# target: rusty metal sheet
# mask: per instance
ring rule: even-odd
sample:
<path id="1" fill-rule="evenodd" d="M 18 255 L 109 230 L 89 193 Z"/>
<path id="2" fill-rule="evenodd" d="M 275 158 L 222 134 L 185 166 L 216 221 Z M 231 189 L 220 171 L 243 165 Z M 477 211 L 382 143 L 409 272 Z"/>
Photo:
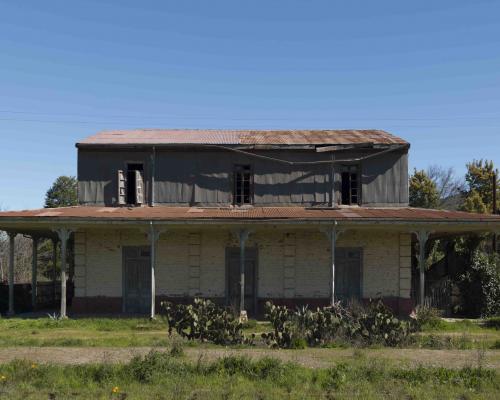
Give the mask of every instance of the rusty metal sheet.
<path id="1" fill-rule="evenodd" d="M 402 139 L 382 130 L 258 130 L 211 130 L 149 129 L 127 130 L 105 131 L 98 133 L 81 141 L 76 145 L 104 145 L 177 144 L 201 144 L 224 145 L 322 145 L 367 143 L 380 144 L 409 144 Z"/>
<path id="2" fill-rule="evenodd" d="M 500 222 L 500 215 L 479 214 L 457 211 L 435 210 L 411 208 L 377 208 L 359 207 L 335 209 L 315 209 L 300 207 L 254 207 L 243 209 L 229 207 L 225 208 L 171 207 L 137 207 L 133 208 L 76 206 L 76 207 L 58 208 L 57 211 L 50 211 L 46 209 L 0 212 L 0 223 L 9 219 L 18 218 L 29 220 L 51 220 L 55 221 L 59 219 L 118 220 L 155 220 L 226 219 L 239 219 L 243 220 L 254 219 L 322 220 L 358 220 L 431 221 L 485 221 Z"/>

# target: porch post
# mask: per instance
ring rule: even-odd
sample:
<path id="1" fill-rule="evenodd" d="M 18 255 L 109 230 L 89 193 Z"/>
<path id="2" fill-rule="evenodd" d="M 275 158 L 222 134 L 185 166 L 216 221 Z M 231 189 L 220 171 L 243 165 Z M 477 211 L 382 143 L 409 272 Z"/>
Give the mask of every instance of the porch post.
<path id="1" fill-rule="evenodd" d="M 333 226 L 331 229 L 330 235 L 330 239 L 331 243 L 330 242 L 331 252 L 331 292 L 330 305 L 333 306 L 335 302 L 335 258 L 336 242 L 336 238 L 337 234 L 336 230 Z"/>
<path id="2" fill-rule="evenodd" d="M 61 292 L 60 315 L 61 318 L 67 318 L 66 301 L 66 267 L 67 243 L 73 230 L 63 227 L 63 228 L 57 229 L 56 232 L 58 234 L 61 244 Z"/>
<path id="3" fill-rule="evenodd" d="M 240 260 L 240 317 L 243 317 L 245 310 L 244 297 L 245 299 L 245 245 L 248 238 L 250 231 L 242 229 L 239 232 Z"/>
<path id="4" fill-rule="evenodd" d="M 420 230 L 415 232 L 417 239 L 419 243 L 419 255 L 418 262 L 420 277 L 420 283 L 419 298 L 418 305 L 424 305 L 425 293 L 425 249 L 426 245 L 430 232 L 424 230 Z"/>
<path id="5" fill-rule="evenodd" d="M 8 315 L 12 316 L 15 314 L 14 307 L 14 279 L 15 257 L 14 249 L 15 245 L 15 238 L 18 234 L 14 232 L 8 232 L 9 238 L 9 270 L 8 277 L 9 291 L 9 296 Z"/>
<path id="6" fill-rule="evenodd" d="M 38 247 L 39 237 L 34 235 L 32 237 L 32 277 L 31 281 L 32 291 L 32 308 L 34 311 L 36 307 L 37 293 L 37 273 L 38 251 Z"/>
<path id="7" fill-rule="evenodd" d="M 56 266 L 57 264 L 57 248 L 58 240 L 54 238 L 52 240 L 53 248 L 52 255 L 53 267 L 52 274 L 53 294 L 53 301 L 54 307 L 56 304 L 56 296 L 57 276 Z"/>
<path id="8" fill-rule="evenodd" d="M 163 229 L 158 229 L 153 223 L 153 221 L 149 221 L 149 231 L 147 235 L 150 242 L 150 258 L 151 280 L 151 299 L 150 318 L 153 319 L 155 318 L 155 308 L 156 286 L 155 278 L 156 258 L 156 252 L 157 244 L 159 237 L 165 230 Z"/>
<path id="9" fill-rule="evenodd" d="M 339 235 L 344 231 L 338 230 L 337 225 L 337 221 L 334 221 L 333 225 L 327 229 L 323 231 L 327 237 L 330 241 L 331 257 L 331 261 L 330 263 L 331 267 L 330 274 L 330 305 L 333 306 L 335 302 L 335 256 L 336 242 Z"/>

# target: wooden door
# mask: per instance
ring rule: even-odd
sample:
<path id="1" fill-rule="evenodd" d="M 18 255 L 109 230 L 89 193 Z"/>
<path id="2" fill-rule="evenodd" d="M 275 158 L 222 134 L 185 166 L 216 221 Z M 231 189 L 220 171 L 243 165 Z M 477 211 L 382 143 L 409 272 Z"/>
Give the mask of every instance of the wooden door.
<path id="1" fill-rule="evenodd" d="M 128 313 L 135 313 L 146 314 L 150 312 L 151 302 L 151 279 L 150 250 L 148 247 L 123 247 L 123 297 L 124 305 L 123 310 Z"/>
<path id="2" fill-rule="evenodd" d="M 337 248 L 335 255 L 335 299 L 340 301 L 361 300 L 361 249 L 353 248 Z"/>
<path id="3" fill-rule="evenodd" d="M 240 287 L 240 248 L 228 248 L 226 252 L 226 303 L 237 312 L 239 310 L 241 285 Z M 245 249 L 245 309 L 250 316 L 255 314 L 257 298 L 257 249 Z"/>

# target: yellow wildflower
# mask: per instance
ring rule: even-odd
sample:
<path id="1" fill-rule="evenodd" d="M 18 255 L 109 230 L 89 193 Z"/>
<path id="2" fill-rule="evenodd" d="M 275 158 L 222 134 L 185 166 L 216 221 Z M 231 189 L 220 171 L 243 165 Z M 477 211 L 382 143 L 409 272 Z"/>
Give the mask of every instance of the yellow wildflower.
<path id="1" fill-rule="evenodd" d="M 120 391 L 118 386 L 116 386 L 112 388 L 112 393 L 119 393 L 119 391 Z"/>
<path id="2" fill-rule="evenodd" d="M 32 365 L 31 363 L 31 368 L 34 369 L 38 368 L 37 367 L 37 364 L 33 363 Z"/>
<path id="3" fill-rule="evenodd" d="M 5 379 L 7 379 L 5 375 L 0 375 L 0 382 L 3 382 L 7 380 Z"/>

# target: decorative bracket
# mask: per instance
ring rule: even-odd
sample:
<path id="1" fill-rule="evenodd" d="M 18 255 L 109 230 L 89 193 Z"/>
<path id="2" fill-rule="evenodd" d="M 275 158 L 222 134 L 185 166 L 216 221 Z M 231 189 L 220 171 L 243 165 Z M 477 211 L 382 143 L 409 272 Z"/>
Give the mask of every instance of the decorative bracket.
<path id="1" fill-rule="evenodd" d="M 164 227 L 160 227 L 152 223 L 152 220 L 149 225 L 149 229 L 143 229 L 145 232 L 147 239 L 149 242 L 153 241 L 157 242 L 162 234 L 166 232 L 167 232 L 168 229 Z"/>
<path id="2" fill-rule="evenodd" d="M 60 228 L 54 229 L 54 232 L 56 232 L 58 236 L 61 243 L 67 243 L 71 235 L 74 231 L 74 229 L 71 229 L 66 227 L 62 227 Z"/>
<path id="3" fill-rule="evenodd" d="M 232 234 L 236 239 L 240 245 L 245 243 L 248 239 L 250 235 L 250 234 L 254 233 L 254 231 L 249 229 L 241 228 L 243 229 L 235 229 L 231 231 Z"/>

